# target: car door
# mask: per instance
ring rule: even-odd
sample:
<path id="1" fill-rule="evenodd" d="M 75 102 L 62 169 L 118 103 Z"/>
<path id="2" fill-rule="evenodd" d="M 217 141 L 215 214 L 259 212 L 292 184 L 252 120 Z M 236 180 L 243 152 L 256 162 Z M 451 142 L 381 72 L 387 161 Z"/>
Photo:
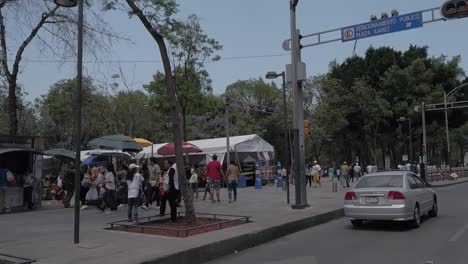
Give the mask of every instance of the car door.
<path id="1" fill-rule="evenodd" d="M 428 212 L 432 207 L 432 202 L 433 197 L 432 194 L 426 186 L 426 184 L 418 177 L 414 175 L 413 176 L 414 178 L 417 183 L 419 189 L 421 193 L 421 200 L 422 208 L 424 208 L 422 212 Z"/>
<path id="2" fill-rule="evenodd" d="M 410 198 L 407 205 L 410 206 L 410 207 L 412 211 L 414 206 L 417 202 L 418 203 L 420 204 L 421 196 L 421 190 L 419 189 L 416 181 L 412 175 L 413 174 L 408 173 L 406 176 L 408 184 L 408 191 L 409 195 L 406 195 Z"/>

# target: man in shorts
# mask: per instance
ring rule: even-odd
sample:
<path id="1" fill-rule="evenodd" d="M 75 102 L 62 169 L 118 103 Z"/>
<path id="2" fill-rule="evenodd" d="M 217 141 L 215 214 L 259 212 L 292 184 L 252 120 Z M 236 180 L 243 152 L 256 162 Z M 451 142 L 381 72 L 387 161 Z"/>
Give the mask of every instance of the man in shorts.
<path id="1" fill-rule="evenodd" d="M 217 162 L 217 155 L 213 155 L 213 160 L 208 164 L 206 169 L 208 174 L 208 177 L 211 182 L 210 190 L 210 194 L 212 202 L 215 203 L 213 192 L 215 191 L 216 193 L 217 201 L 221 203 L 220 196 L 221 180 L 224 175 L 223 171 L 222 170 L 222 166 L 218 160 Z"/>

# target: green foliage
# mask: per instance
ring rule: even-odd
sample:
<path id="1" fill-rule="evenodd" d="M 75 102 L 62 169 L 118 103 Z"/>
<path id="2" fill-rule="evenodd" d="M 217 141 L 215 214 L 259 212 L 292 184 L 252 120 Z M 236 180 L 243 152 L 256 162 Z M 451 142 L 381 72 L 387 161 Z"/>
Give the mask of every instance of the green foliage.
<path id="1" fill-rule="evenodd" d="M 465 73 L 459 66 L 460 56 L 449 59 L 445 57 L 428 57 L 427 47 L 411 46 L 407 51 L 401 52 L 385 47 L 377 49 L 370 47 L 364 57 L 353 56 L 342 63 L 331 63 L 329 74 L 309 80 L 306 84 L 306 103 L 312 106 L 308 115 L 312 120 L 313 128 L 308 150 L 310 157 L 340 161 L 345 160 L 352 161 L 356 155 L 365 163 L 377 163 L 382 167 L 384 155 L 390 155 L 393 165 L 400 160 L 407 146 L 407 137 L 396 129 L 399 125 L 397 119 L 403 116 L 411 118 L 415 154 L 419 151 L 420 141 L 420 114 L 414 112 L 414 107 L 424 101 L 427 104 L 443 102 L 443 91 L 448 92 L 459 84 Z M 428 132 L 429 140 L 434 148 L 431 153 L 433 159 L 441 160 L 444 133 L 440 128 L 443 122 L 443 113 L 435 113 L 427 114 Z M 466 112 L 459 110 L 450 115 L 452 129 L 461 126 L 466 122 Z M 335 147 L 335 151 L 321 152 L 324 145 L 330 145 L 331 141 Z M 408 134 L 407 127 L 404 133 Z"/>

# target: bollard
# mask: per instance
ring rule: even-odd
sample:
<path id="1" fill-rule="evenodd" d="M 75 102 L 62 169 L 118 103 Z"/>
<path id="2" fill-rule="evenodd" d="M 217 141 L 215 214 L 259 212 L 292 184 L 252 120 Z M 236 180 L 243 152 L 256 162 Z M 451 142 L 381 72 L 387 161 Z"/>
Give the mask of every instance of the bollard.
<path id="1" fill-rule="evenodd" d="M 256 162 L 256 166 L 255 181 L 255 189 L 262 189 L 261 174 L 259 162 Z"/>
<path id="2" fill-rule="evenodd" d="M 245 175 L 241 175 L 239 179 L 239 186 L 237 187 L 242 188 L 246 188 L 246 177 Z"/>

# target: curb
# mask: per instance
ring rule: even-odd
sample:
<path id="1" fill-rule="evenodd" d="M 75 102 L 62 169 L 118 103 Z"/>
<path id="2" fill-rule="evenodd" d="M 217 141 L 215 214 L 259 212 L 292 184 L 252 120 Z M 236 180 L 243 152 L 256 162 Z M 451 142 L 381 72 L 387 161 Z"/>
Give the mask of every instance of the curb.
<path id="1" fill-rule="evenodd" d="M 147 261 L 142 262 L 142 264 L 168 264 L 172 263 L 185 264 L 199 264 L 232 254 L 236 251 L 240 251 L 266 243 L 290 234 L 312 227 L 340 218 L 344 215 L 344 209 L 339 209 L 322 214 L 306 218 L 261 230 L 256 232 L 250 233 L 205 245 L 195 248 Z"/>
<path id="2" fill-rule="evenodd" d="M 457 185 L 465 183 L 468 183 L 468 181 L 454 181 L 456 182 L 446 184 L 436 185 L 432 185 L 431 188 L 441 188 L 450 186 Z"/>

